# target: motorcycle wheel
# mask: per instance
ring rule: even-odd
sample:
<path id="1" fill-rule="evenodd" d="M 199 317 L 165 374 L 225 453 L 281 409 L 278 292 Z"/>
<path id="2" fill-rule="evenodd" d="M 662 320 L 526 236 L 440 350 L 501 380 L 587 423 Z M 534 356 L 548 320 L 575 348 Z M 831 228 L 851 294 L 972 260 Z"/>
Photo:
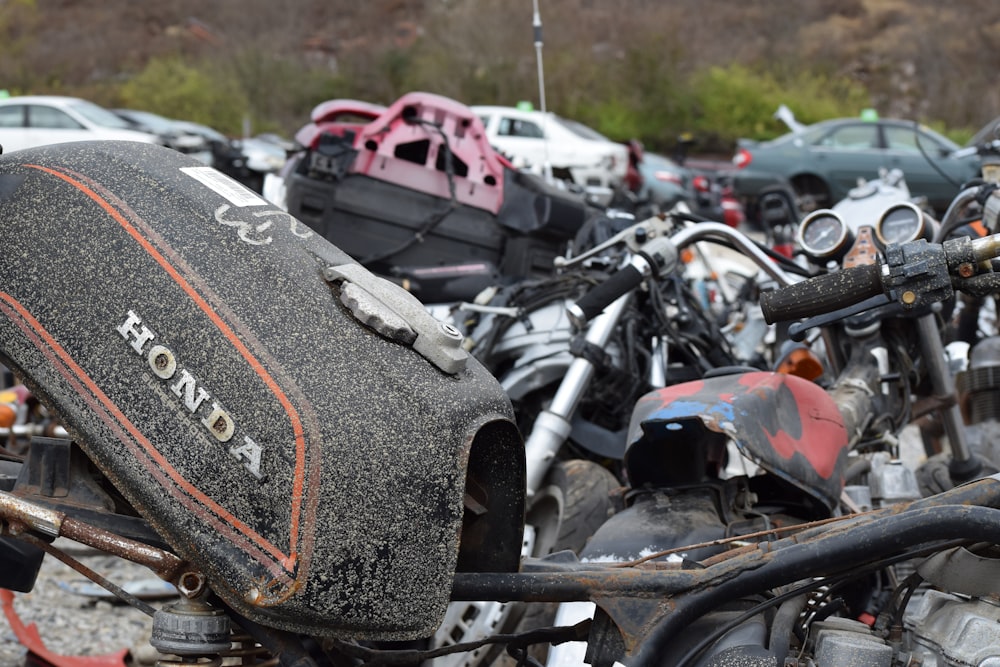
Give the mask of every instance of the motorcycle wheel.
<path id="1" fill-rule="evenodd" d="M 610 493 L 621 485 L 614 475 L 602 466 L 588 460 L 566 460 L 552 465 L 540 489 L 529 503 L 526 514 L 525 542 L 522 553 L 540 557 L 567 549 L 579 553 L 596 530 L 614 511 Z M 446 646 L 476 640 L 491 634 L 513 634 L 552 625 L 558 605 L 541 603 L 505 603 L 482 601 L 482 602 L 452 602 L 443 623 L 431 644 L 436 647 Z M 422 667 L 513 667 L 518 662 L 508 655 L 503 646 L 489 645 L 473 651 L 448 655 L 424 663 Z M 534 645 L 529 650 L 529 654 L 544 664 L 548 651 L 548 645 Z"/>
<path id="2" fill-rule="evenodd" d="M 554 464 L 547 475 L 542 487 L 531 501 L 526 516 L 526 524 L 534 533 L 533 557 L 541 557 L 561 551 L 569 550 L 578 554 L 596 530 L 615 512 L 610 492 L 622 485 L 610 471 L 596 463 L 585 460 L 568 460 Z M 553 603 L 524 603 L 514 605 L 507 620 L 505 633 L 515 634 L 553 625 L 558 605 Z M 500 667 L 514 667 L 518 662 L 501 648 L 490 662 Z M 529 650 L 529 655 L 544 665 L 548 652 L 548 645 L 535 644 Z"/>

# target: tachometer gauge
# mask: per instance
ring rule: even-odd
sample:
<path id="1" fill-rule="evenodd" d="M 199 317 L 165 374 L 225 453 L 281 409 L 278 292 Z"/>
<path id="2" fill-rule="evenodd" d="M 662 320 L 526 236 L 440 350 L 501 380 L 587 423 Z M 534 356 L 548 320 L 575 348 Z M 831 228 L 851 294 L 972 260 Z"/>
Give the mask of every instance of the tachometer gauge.
<path id="1" fill-rule="evenodd" d="M 809 256 L 815 259 L 823 259 L 831 257 L 846 250 L 849 244 L 849 229 L 841 217 L 835 212 L 829 209 L 821 209 L 812 212 L 802 220 L 799 227 L 798 240 L 801 247 Z"/>
<path id="2" fill-rule="evenodd" d="M 900 202 L 889 207 L 881 215 L 876 226 L 876 235 L 883 245 L 905 243 L 916 240 L 925 236 L 927 229 L 926 217 L 917 205 L 909 202 Z"/>

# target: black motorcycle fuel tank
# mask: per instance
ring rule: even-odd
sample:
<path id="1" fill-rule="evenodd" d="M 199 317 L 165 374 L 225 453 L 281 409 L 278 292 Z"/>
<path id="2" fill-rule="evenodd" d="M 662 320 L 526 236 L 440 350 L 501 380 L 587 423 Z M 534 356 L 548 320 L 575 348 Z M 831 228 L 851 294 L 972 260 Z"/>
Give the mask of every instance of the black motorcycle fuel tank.
<path id="1" fill-rule="evenodd" d="M 518 565 L 523 514 L 524 459 L 509 403 L 496 381 L 462 350 L 458 333 L 430 317 L 410 294 L 372 275 L 291 216 L 220 173 L 167 148 L 123 142 L 84 142 L 17 151 L 0 158 L 0 354 L 57 416 L 92 461 L 177 553 L 204 574 L 221 599 L 254 622 L 308 634 L 389 640 L 429 636 L 443 618 L 455 569 L 514 570 Z M 468 493 L 475 511 L 464 512 Z"/>

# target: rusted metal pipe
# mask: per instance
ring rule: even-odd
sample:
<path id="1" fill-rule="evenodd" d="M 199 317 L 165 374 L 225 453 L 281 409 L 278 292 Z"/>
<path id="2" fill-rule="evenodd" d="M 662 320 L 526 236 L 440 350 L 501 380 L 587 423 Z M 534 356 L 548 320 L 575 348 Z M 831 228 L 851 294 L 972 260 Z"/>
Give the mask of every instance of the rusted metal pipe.
<path id="1" fill-rule="evenodd" d="M 147 567 L 164 580 L 174 583 L 189 569 L 188 563 L 170 552 L 127 538 L 67 516 L 61 512 L 47 508 L 10 493 L 0 491 L 0 519 L 8 523 L 10 532 L 15 537 L 26 531 L 33 531 L 49 538 L 64 537 Z"/>
<path id="2" fill-rule="evenodd" d="M 64 517 L 62 524 L 61 536 L 144 566 L 148 568 L 161 578 L 175 584 L 188 567 L 188 563 L 171 553 L 90 525 L 70 517 Z"/>

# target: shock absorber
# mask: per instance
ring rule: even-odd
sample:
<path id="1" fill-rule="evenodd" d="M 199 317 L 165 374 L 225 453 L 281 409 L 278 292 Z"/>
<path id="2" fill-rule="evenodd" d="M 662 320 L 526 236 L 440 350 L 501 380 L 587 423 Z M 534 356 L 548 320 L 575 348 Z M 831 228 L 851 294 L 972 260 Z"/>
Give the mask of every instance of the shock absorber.
<path id="1" fill-rule="evenodd" d="M 158 667 L 217 667 L 222 665 L 221 653 L 228 651 L 231 646 L 231 630 L 229 617 L 222 611 L 209 605 L 205 600 L 207 590 L 203 576 L 192 573 L 187 573 L 181 576 L 178 587 L 183 596 L 176 602 L 163 607 L 154 614 L 150 644 L 160 653 L 177 656 L 180 660 L 160 660 Z"/>

